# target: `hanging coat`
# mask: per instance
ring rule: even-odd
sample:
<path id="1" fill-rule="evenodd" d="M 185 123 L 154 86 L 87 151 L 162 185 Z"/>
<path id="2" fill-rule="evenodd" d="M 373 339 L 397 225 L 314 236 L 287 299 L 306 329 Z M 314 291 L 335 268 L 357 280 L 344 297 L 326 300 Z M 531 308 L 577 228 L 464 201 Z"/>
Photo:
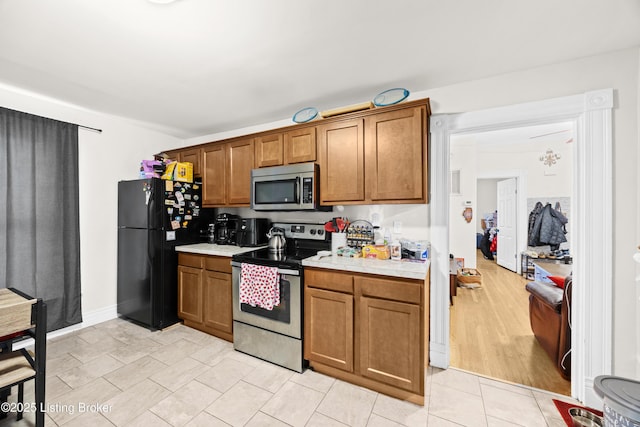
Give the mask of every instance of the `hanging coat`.
<path id="1" fill-rule="evenodd" d="M 552 208 L 550 204 L 547 204 L 544 208 L 541 217 L 541 223 L 539 236 L 539 240 L 542 244 L 546 244 L 554 246 L 567 241 L 565 236 L 566 232 L 566 224 L 568 223 L 568 219 L 561 213 Z"/>
<path id="2" fill-rule="evenodd" d="M 531 212 L 529 216 L 528 233 L 528 246 L 539 246 L 538 240 L 540 227 L 541 223 L 538 219 L 543 210 L 543 206 L 541 202 L 537 202 L 534 208 Z"/>

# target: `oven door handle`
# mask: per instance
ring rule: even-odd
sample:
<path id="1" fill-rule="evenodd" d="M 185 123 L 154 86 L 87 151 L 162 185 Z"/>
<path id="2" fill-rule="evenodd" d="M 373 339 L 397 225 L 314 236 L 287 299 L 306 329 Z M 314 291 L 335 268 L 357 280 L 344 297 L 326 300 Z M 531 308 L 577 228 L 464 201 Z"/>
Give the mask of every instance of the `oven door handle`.
<path id="1" fill-rule="evenodd" d="M 299 276 L 300 276 L 300 272 L 298 270 L 288 269 L 278 268 L 278 274 L 284 275 Z M 239 268 L 241 268 L 241 263 L 236 261 L 232 261 L 231 263 L 232 267 Z"/>

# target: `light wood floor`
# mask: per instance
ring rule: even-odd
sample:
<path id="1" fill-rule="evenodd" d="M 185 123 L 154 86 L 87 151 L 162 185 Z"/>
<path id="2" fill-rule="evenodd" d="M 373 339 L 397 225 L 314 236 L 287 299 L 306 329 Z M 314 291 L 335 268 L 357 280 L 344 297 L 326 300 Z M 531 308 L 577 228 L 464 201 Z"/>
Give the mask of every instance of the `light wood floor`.
<path id="1" fill-rule="evenodd" d="M 570 382 L 561 377 L 549 357 L 536 340 L 531 331 L 528 314 L 528 293 L 525 289 L 526 279 L 483 258 L 482 253 L 478 251 L 477 269 L 482 273 L 483 286 L 475 289 L 458 288 L 450 313 L 451 327 L 450 345 L 451 357 L 451 366 L 482 375 L 521 384 L 570 396 Z"/>

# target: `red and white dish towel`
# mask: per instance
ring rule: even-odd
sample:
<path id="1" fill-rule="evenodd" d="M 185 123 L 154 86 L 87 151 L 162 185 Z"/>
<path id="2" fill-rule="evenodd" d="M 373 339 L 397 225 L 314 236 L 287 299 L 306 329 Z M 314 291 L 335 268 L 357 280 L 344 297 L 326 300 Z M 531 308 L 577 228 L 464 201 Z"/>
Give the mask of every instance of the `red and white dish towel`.
<path id="1" fill-rule="evenodd" d="M 240 302 L 268 310 L 271 310 L 280 304 L 279 274 L 276 267 L 271 267 L 245 263 L 241 263 L 240 291 Z"/>

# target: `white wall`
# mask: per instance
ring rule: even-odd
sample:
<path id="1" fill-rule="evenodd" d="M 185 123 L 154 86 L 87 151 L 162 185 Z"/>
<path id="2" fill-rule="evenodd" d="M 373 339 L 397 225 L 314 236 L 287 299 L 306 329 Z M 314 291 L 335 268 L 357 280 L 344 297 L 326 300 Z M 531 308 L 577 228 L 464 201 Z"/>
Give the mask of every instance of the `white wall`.
<path id="1" fill-rule="evenodd" d="M 476 229 L 477 233 L 483 233 L 481 226 L 481 220 L 485 214 L 490 214 L 497 210 L 497 183 L 503 179 L 477 179 L 477 193 L 478 219 Z"/>
<path id="2" fill-rule="evenodd" d="M 449 226 L 450 246 L 449 251 L 457 258 L 464 258 L 464 267 L 469 268 L 476 268 L 476 245 L 475 234 L 482 214 L 478 209 L 476 192 L 477 170 L 476 154 L 477 146 L 472 135 L 460 135 L 451 145 L 450 170 L 460 170 L 460 194 L 450 194 Z M 470 201 L 473 215 L 471 222 L 467 223 L 462 214 L 466 207 L 465 201 Z"/>
<path id="3" fill-rule="evenodd" d="M 615 96 L 613 119 L 613 294 L 614 301 L 613 312 L 613 368 L 616 375 L 637 378 L 640 370 L 636 371 L 640 342 L 639 323 L 635 322 L 640 305 L 636 297 L 635 266 L 631 258 L 640 239 L 638 220 L 639 198 L 638 189 L 631 187 L 639 182 L 637 162 L 639 158 L 638 148 L 640 144 L 638 132 L 638 104 L 640 97 L 638 93 L 639 71 L 639 51 L 638 47 L 606 54 L 502 75 L 412 94 L 412 98 L 430 97 L 433 113 L 458 113 L 578 94 L 597 89 L 614 88 Z M 596 245 L 600 242 L 588 242 Z"/>
<path id="4" fill-rule="evenodd" d="M 520 141 L 497 145 L 479 144 L 477 150 L 478 176 L 489 176 L 493 172 L 501 170 L 519 170 L 524 172 L 527 177 L 527 198 L 546 197 L 570 197 L 572 193 L 572 180 L 573 162 L 572 143 L 566 143 L 567 136 L 563 135 L 552 141 L 524 143 Z M 551 167 L 545 165 L 539 160 L 539 156 L 546 152 L 549 148 L 561 156 L 557 163 Z"/>
<path id="5" fill-rule="evenodd" d="M 146 129 L 138 124 L 116 117 L 92 112 L 6 86 L 0 86 L 0 106 L 54 119 L 102 129 L 102 133 L 79 129 L 79 178 L 82 303 L 83 321 L 88 324 L 116 316 L 117 260 L 117 181 L 125 179 L 134 179 L 138 177 L 140 159 L 148 159 L 161 150 L 178 145 L 179 139 Z"/>

